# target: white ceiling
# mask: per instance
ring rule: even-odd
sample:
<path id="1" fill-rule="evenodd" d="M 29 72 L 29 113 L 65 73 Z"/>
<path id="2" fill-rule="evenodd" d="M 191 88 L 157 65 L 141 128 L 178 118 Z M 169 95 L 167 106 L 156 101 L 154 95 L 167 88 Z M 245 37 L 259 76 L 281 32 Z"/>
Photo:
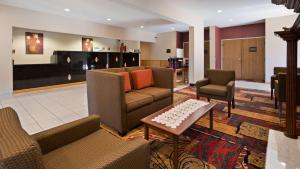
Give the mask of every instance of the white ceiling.
<path id="1" fill-rule="evenodd" d="M 168 21 L 163 17 L 145 10 L 137 8 L 122 2 L 122 0 L 0 0 L 0 4 L 4 4 L 23 8 L 38 11 L 69 17 L 77 18 L 90 21 L 128 28 L 137 29 L 141 29 L 140 26 L 144 26 L 143 30 L 159 33 L 160 32 L 164 32 L 173 31 L 173 27 L 177 31 L 183 31 L 188 30 L 188 26 L 181 23 L 176 23 L 173 21 Z M 202 16 L 205 20 L 205 26 L 214 26 L 225 27 L 258 22 L 266 18 L 293 14 L 293 12 L 288 10 L 284 7 L 271 4 L 271 0 L 161 0 L 171 3 L 184 10 L 191 12 L 196 15 Z M 71 11 L 69 13 L 63 10 L 68 7 Z M 218 13 L 217 10 L 223 10 L 223 13 Z M 107 21 L 107 18 L 111 18 L 111 21 Z"/>

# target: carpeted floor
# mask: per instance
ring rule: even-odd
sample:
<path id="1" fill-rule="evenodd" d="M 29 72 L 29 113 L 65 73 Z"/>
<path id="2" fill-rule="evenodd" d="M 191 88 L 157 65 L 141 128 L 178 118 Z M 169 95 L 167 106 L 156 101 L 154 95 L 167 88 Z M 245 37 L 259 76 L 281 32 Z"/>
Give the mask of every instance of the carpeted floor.
<path id="1" fill-rule="evenodd" d="M 181 139 L 181 148 L 182 152 L 180 155 L 180 168 L 185 169 L 215 169 L 230 169 L 234 168 L 238 169 L 243 168 L 247 169 L 264 168 L 265 164 L 265 156 L 269 129 L 283 130 L 283 122 L 278 118 L 277 111 L 274 107 L 274 103 L 270 98 L 269 93 L 260 91 L 237 89 L 236 94 L 236 108 L 232 110 L 232 115 L 230 119 L 227 118 L 227 103 L 222 101 L 212 100 L 214 102 L 218 103 L 214 112 L 214 130 L 209 130 L 209 116 L 207 115 L 198 121 L 192 128 L 185 132 Z M 171 160 L 172 154 L 171 140 L 166 136 L 150 129 L 150 136 L 152 152 L 151 169 L 172 169 L 172 164 Z M 189 97 L 195 98 L 195 88 L 189 87 L 176 92 L 174 95 L 174 101 L 176 102 Z M 121 138 L 127 141 L 133 140 L 137 138 L 143 137 L 143 128 L 140 127 L 130 132 L 127 136 Z"/>

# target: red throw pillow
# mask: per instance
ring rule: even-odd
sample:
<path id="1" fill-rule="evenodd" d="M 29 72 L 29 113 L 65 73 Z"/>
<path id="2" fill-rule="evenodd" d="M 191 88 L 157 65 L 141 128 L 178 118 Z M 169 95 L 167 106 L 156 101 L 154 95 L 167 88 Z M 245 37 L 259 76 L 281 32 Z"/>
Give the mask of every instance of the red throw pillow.
<path id="1" fill-rule="evenodd" d="M 131 74 L 132 78 L 134 87 L 136 89 L 140 89 L 152 86 L 154 85 L 154 83 L 152 71 L 151 69 L 142 69 L 144 70 L 140 70 L 132 71 Z"/>
<path id="2" fill-rule="evenodd" d="M 124 91 L 127 92 L 131 91 L 131 85 L 129 77 L 129 73 L 127 72 L 122 72 L 118 73 L 121 74 L 124 78 Z"/>

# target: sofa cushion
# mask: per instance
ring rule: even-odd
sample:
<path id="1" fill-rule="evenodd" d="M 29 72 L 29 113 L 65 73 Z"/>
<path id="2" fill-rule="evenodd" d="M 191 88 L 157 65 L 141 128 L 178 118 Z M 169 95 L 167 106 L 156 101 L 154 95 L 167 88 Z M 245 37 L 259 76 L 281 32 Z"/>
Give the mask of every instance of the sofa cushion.
<path id="1" fill-rule="evenodd" d="M 138 90 L 139 89 L 140 89 L 148 87 L 155 85 L 154 84 L 153 74 L 151 69 L 143 69 L 145 70 L 140 70 L 132 71 L 131 74 L 133 82 L 134 88 Z"/>
<path id="2" fill-rule="evenodd" d="M 220 85 L 216 85 L 210 84 L 202 87 L 200 87 L 199 91 L 201 95 L 201 93 L 204 94 L 219 96 L 226 97 L 227 93 L 227 89 L 226 86 Z"/>
<path id="3" fill-rule="evenodd" d="M 120 72 L 120 73 L 124 78 L 124 91 L 127 92 L 131 91 L 132 87 L 131 89 L 131 84 L 129 76 L 129 73 L 127 72 Z"/>
<path id="4" fill-rule="evenodd" d="M 155 101 L 171 96 L 172 93 L 170 89 L 155 87 L 150 87 L 142 89 L 135 91 L 139 93 L 153 96 L 154 100 Z"/>
<path id="5" fill-rule="evenodd" d="M 16 112 L 11 108 L 0 109 L 0 168 L 24 168 L 45 169 L 42 161 L 42 156 L 40 148 L 37 142 L 28 135 L 22 128 Z"/>
<path id="6" fill-rule="evenodd" d="M 127 111 L 128 112 L 130 112 L 141 107 L 145 105 L 150 104 L 154 101 L 153 97 L 150 95 L 143 94 L 136 92 L 130 92 L 125 94 L 125 100 Z"/>
<path id="7" fill-rule="evenodd" d="M 105 168 L 109 164 L 114 162 L 112 160 L 117 158 L 117 156 L 128 149 L 128 144 L 120 139 L 105 131 L 102 129 L 89 135 L 77 141 L 55 150 L 43 156 L 44 164 L 47 169 L 68 169 L 101 168 Z M 117 151 L 120 154 L 116 154 Z"/>

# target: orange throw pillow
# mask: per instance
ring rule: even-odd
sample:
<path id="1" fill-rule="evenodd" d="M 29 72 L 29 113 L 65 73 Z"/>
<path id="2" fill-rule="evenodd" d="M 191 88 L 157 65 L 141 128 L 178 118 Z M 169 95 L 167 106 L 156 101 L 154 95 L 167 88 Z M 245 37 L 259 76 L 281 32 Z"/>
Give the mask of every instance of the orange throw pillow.
<path id="1" fill-rule="evenodd" d="M 129 77 L 129 73 L 127 72 L 120 72 L 120 73 L 124 78 L 124 91 L 127 92 L 131 91 L 131 85 Z"/>
<path id="2" fill-rule="evenodd" d="M 135 89 L 140 89 L 152 86 L 154 85 L 154 83 L 152 71 L 151 69 L 143 69 L 145 70 L 140 70 L 132 71 L 131 74 L 133 80 L 133 84 Z"/>

